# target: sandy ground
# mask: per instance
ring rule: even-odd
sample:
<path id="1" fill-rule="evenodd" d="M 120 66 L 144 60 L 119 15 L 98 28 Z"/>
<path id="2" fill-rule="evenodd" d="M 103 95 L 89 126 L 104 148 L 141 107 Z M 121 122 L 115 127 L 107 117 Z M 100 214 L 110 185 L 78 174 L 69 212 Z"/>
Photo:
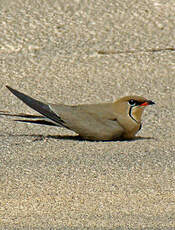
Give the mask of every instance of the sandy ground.
<path id="1" fill-rule="evenodd" d="M 18 123 L 7 117 L 0 115 L 0 229 L 97 229 L 175 229 L 175 134 L 174 130 L 175 118 L 175 52 L 173 51 L 175 34 L 175 0 L 162 1 L 164 0 L 122 1 L 114 0 L 104 1 L 100 0 L 92 1 L 67 0 L 49 1 L 20 0 L 10 1 L 0 0 L 0 11 L 0 110 L 16 113 L 23 112 L 33 114 L 37 114 L 17 99 L 5 88 L 6 84 L 45 102 L 70 104 L 108 102 L 125 95 L 134 94 L 144 96 L 156 102 L 155 106 L 150 107 L 145 111 L 143 119 L 143 128 L 138 135 L 144 137 L 138 140 L 119 142 L 100 142 L 80 141 L 73 132 L 60 128 Z"/>

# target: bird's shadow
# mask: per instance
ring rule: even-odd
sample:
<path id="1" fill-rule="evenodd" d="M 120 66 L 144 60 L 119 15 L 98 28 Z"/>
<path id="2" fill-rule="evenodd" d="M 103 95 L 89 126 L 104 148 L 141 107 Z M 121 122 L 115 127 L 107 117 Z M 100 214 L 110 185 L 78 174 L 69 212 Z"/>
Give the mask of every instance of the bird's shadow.
<path id="1" fill-rule="evenodd" d="M 23 134 L 17 135 L 19 134 L 15 135 L 7 133 L 7 135 L 11 136 L 20 137 L 34 137 L 33 142 L 36 141 L 40 141 L 48 139 L 66 140 L 79 141 L 98 142 L 117 142 L 115 141 L 122 142 L 131 142 L 141 140 L 157 140 L 153 137 L 145 137 L 137 136 L 132 139 L 120 139 L 120 138 L 112 140 L 89 140 L 85 139 L 78 135 L 72 136 L 74 135 L 38 135 L 34 134 L 26 135 L 28 134 L 21 135 Z M 16 117 L 25 118 L 30 118 L 35 119 L 39 118 L 44 118 L 43 116 L 37 115 L 33 115 L 21 113 L 17 114 L 13 114 L 7 111 L 0 111 L 0 115 Z M 56 126 L 54 123 L 44 120 L 14 120 L 17 121 L 26 123 L 31 123 L 38 124 Z M 4 135 L 0 135 L 0 137 L 2 136 Z"/>
<path id="2" fill-rule="evenodd" d="M 108 140 L 90 140 L 83 138 L 82 137 L 78 135 L 74 136 L 70 135 L 46 135 L 48 136 L 43 136 L 43 138 L 53 139 L 62 140 L 66 140 L 81 141 L 96 142 L 117 142 L 115 141 L 124 142 L 126 141 L 129 142 L 140 140 L 155 140 L 155 138 L 153 137 L 143 137 L 139 136 L 135 137 L 132 139 L 124 139 Z"/>
<path id="3" fill-rule="evenodd" d="M 89 140 L 85 139 L 78 135 L 72 136 L 74 135 L 47 135 L 29 134 L 19 134 L 21 135 L 15 134 L 9 134 L 8 132 L 7 136 L 8 135 L 12 137 L 26 137 L 35 138 L 32 141 L 32 142 L 41 141 L 49 139 L 64 140 L 69 140 L 81 142 L 85 141 L 92 142 L 130 142 L 142 140 L 157 140 L 153 137 L 145 137 L 137 136 L 132 139 L 125 139 L 107 140 Z M 1 137 L 5 135 L 0 135 Z"/>

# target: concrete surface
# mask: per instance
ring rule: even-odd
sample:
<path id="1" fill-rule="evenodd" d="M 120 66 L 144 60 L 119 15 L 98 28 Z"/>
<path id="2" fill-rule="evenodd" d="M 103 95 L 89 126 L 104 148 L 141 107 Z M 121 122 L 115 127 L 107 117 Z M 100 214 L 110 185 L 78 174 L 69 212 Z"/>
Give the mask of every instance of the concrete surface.
<path id="1" fill-rule="evenodd" d="M 135 94 L 144 96 L 156 102 L 155 106 L 150 107 L 145 111 L 143 119 L 143 127 L 138 135 L 144 138 L 135 141 L 113 142 L 99 142 L 79 141 L 74 133 L 64 129 L 17 123 L 12 118 L 0 115 L 0 229 L 128 229 L 175 229 L 175 134 L 174 130 L 175 118 L 175 54 L 174 50 L 175 26 L 175 0 L 150 0 L 136 1 L 124 0 L 94 1 L 66 0 L 50 1 L 18 0 L 12 1 L 0 0 L 0 10 L 0 110 L 16 113 L 22 112 L 37 114 L 16 98 L 5 88 L 6 84 L 38 99 L 50 102 L 73 104 L 82 103 L 95 103 L 113 100 L 124 95 Z"/>

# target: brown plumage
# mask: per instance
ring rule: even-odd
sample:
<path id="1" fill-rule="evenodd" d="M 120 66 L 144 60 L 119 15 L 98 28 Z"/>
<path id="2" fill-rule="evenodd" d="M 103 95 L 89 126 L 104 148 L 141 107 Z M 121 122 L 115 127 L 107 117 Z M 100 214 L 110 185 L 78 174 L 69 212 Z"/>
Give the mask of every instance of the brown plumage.
<path id="1" fill-rule="evenodd" d="M 137 96 L 130 96 L 124 97 L 112 103 L 90 104 L 75 105 L 71 106 L 62 104 L 45 104 L 30 97 L 8 86 L 6 87 L 16 96 L 26 104 L 44 116 L 43 118 L 48 118 L 49 122 L 46 121 L 46 124 L 51 124 L 64 127 L 74 131 L 79 134 L 82 138 L 92 140 L 103 140 L 132 139 L 135 135 L 141 128 L 141 117 L 145 107 L 148 105 L 156 104 L 155 103 L 143 97 Z M 41 121 L 32 123 L 42 123 Z"/>

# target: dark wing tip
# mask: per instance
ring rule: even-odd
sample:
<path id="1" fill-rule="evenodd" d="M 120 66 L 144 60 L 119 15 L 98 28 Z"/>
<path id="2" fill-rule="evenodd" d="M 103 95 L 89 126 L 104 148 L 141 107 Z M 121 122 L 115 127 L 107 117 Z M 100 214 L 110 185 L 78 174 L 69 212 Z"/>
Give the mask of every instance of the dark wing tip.
<path id="1" fill-rule="evenodd" d="M 8 86 L 6 86 L 11 92 L 12 93 L 21 100 L 27 105 L 41 114 L 55 122 L 65 127 L 66 127 L 63 120 L 54 112 L 51 110 L 49 105 L 35 99 L 29 96 L 14 89 Z"/>
<path id="2" fill-rule="evenodd" d="M 7 87 L 10 91 L 13 90 L 10 86 L 6 85 L 6 89 Z"/>
<path id="3" fill-rule="evenodd" d="M 6 84 L 6 88 L 11 91 L 14 95 L 20 98 L 20 97 L 18 96 L 22 94 L 18 91 L 14 89 L 7 85 Z"/>

